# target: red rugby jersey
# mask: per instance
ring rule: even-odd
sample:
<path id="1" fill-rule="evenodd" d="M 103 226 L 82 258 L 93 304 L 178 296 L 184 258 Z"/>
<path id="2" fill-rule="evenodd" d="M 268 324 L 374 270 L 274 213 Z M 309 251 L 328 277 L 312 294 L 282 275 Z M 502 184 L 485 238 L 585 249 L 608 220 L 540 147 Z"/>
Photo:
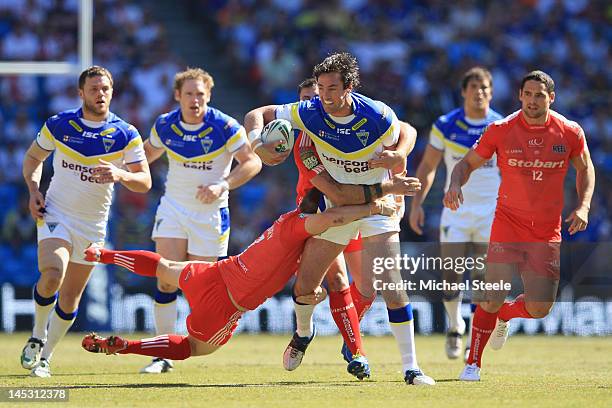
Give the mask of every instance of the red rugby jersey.
<path id="1" fill-rule="evenodd" d="M 551 110 L 547 122 L 543 125 L 529 125 L 525 120 L 521 111 L 516 112 L 503 119 L 490 124 L 474 147 L 476 153 L 484 159 L 490 159 L 493 153 L 497 153 L 497 160 L 501 175 L 501 183 L 498 195 L 498 208 L 510 211 L 522 218 L 543 221 L 559 219 L 563 206 L 563 183 L 571 159 L 583 153 L 585 146 L 585 137 L 582 128 L 576 123 Z"/>

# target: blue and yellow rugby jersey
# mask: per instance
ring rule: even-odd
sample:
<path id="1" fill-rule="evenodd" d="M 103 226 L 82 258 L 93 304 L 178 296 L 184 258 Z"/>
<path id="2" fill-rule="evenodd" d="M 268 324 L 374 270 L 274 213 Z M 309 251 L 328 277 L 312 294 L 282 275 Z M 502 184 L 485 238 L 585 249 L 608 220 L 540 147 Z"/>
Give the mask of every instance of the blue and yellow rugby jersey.
<path id="1" fill-rule="evenodd" d="M 118 167 L 124 164 L 136 163 L 145 160 L 142 138 L 136 128 L 111 112 L 100 127 L 90 127 L 83 121 L 81 108 L 62 112 L 48 119 L 39 132 L 36 140 L 39 146 L 48 151 L 54 151 L 53 165 L 54 173 L 45 199 L 47 210 L 58 211 L 65 216 L 88 221 L 95 221 L 98 229 L 104 232 L 115 184 L 99 184 L 92 177 L 92 170 L 99 165 L 99 159 L 111 162 Z"/>
<path id="2" fill-rule="evenodd" d="M 247 139 L 245 130 L 236 120 L 216 109 L 209 106 L 204 116 L 202 125 L 195 130 L 189 130 L 181 121 L 180 109 L 163 114 L 158 117 L 150 133 L 150 143 L 155 147 L 165 149 L 169 160 L 169 168 L 165 188 L 165 196 L 171 198 L 185 208 L 197 211 L 203 210 L 205 205 L 196 199 L 197 186 L 218 183 L 227 177 L 230 171 L 234 153 L 246 143 Z M 208 208 L 222 208 L 228 206 L 228 193 L 227 191 L 214 203 L 210 204 Z"/>
<path id="3" fill-rule="evenodd" d="M 384 147 L 394 145 L 399 139 L 399 122 L 394 112 L 382 102 L 373 100 L 353 91 L 351 95 L 353 110 L 353 116 L 349 122 L 344 124 L 336 121 L 325 112 L 320 99 L 316 96 L 310 100 L 278 106 L 276 110 L 276 117 L 289 120 L 293 126 L 306 132 L 314 143 L 322 163 L 331 176 L 337 181 L 344 184 L 367 184 L 371 185 L 389 178 L 387 169 L 369 169 L 368 160 L 374 157 L 375 153 L 381 152 Z"/>
<path id="4" fill-rule="evenodd" d="M 430 145 L 436 149 L 444 152 L 444 160 L 447 172 L 445 187 L 445 192 L 448 188 L 451 174 L 454 167 L 465 155 L 480 137 L 488 124 L 503 117 L 490 108 L 485 119 L 477 120 L 467 118 L 463 108 L 459 108 L 439 117 L 434 123 L 430 133 Z M 465 202 L 465 206 L 483 204 L 495 204 L 500 182 L 500 178 L 495 156 L 481 167 L 472 173 L 469 180 L 462 188 Z"/>

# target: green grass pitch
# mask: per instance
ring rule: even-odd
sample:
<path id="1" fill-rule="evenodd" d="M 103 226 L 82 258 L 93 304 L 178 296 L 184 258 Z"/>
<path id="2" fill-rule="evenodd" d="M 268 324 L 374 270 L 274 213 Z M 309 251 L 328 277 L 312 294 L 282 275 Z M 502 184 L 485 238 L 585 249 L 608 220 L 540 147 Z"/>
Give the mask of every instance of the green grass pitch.
<path id="1" fill-rule="evenodd" d="M 299 407 L 405 407 L 518 406 L 578 406 L 583 407 L 612 406 L 612 341 L 610 337 L 588 338 L 569 337 L 519 336 L 511 337 L 502 351 L 487 350 L 481 383 L 465 383 L 457 381 L 463 362 L 447 360 L 444 351 L 444 336 L 417 337 L 417 348 L 420 364 L 424 371 L 439 382 L 435 387 L 417 387 L 404 385 L 400 371 L 399 356 L 393 337 L 365 337 L 365 344 L 373 374 L 370 380 L 360 382 L 349 375 L 339 353 L 340 337 L 319 337 L 312 344 L 301 367 L 291 373 L 282 369 L 282 353 L 291 336 L 238 335 L 215 354 L 176 363 L 174 372 L 161 375 L 141 375 L 137 372 L 149 359 L 141 356 L 111 356 L 87 353 L 79 347 L 82 334 L 70 334 L 59 345 L 52 362 L 53 377 L 48 379 L 29 378 L 19 364 L 19 354 L 28 334 L 0 335 L 0 385 L 11 387 L 67 387 L 70 391 L 69 403 L 20 403 L 13 406 L 132 407 Z M 138 334 L 127 338 L 140 338 Z"/>

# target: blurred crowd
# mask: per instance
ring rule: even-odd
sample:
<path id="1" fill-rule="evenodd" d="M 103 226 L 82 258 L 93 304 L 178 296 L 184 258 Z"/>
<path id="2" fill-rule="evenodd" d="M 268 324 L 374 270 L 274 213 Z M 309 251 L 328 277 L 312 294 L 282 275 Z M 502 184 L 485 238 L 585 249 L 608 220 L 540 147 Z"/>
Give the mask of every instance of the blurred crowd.
<path id="1" fill-rule="evenodd" d="M 465 70 L 475 65 L 485 65 L 494 73 L 494 109 L 506 115 L 518 109 L 517 90 L 521 75 L 535 67 L 550 73 L 557 83 L 557 98 L 553 108 L 584 126 L 599 176 L 588 230 L 575 238 L 590 241 L 610 240 L 612 233 L 610 218 L 612 197 L 612 125 L 610 92 L 612 56 L 612 4 L 602 0 L 524 0 L 511 2 L 476 0 L 291 0 L 185 0 L 181 3 L 198 24 L 205 23 L 222 56 L 230 62 L 233 83 L 254 91 L 247 107 L 295 101 L 297 83 L 312 73 L 312 67 L 331 51 L 348 50 L 360 61 L 363 93 L 392 105 L 399 117 L 417 127 L 420 138 L 408 164 L 413 174 L 428 138 L 429 127 L 436 117 L 460 105 L 459 78 Z M 48 116 L 80 105 L 74 76 L 0 76 L 0 256 L 6 261 L 0 270 L 1 280 L 25 282 L 35 279 L 35 226 L 29 216 L 21 172 L 23 154 Z M 175 107 L 171 91 L 174 72 L 186 66 L 168 45 L 169 34 L 151 14 L 151 3 L 122 0 L 95 0 L 94 63 L 108 67 L 115 77 L 115 95 L 110 109 L 137 127 L 145 139 L 156 116 Z M 77 61 L 78 0 L 1 0 L 0 5 L 0 60 Z M 232 227 L 230 253 L 238 253 L 284 209 L 292 207 L 295 172 L 290 162 L 278 168 L 267 168 L 251 182 L 231 194 Z M 109 239 L 115 246 L 123 248 L 153 248 L 149 235 L 157 202 L 163 190 L 165 163 L 153 165 L 154 188 L 149 195 L 138 195 L 119 187 L 111 219 Z M 442 194 L 442 171 L 425 205 L 429 216 L 426 239 L 435 241 Z M 567 207 L 571 207 L 575 194 L 571 179 L 567 186 Z M 403 239 L 416 239 L 404 223 Z M 47 162 L 43 185 L 51 173 Z"/>
<path id="2" fill-rule="evenodd" d="M 442 0 L 215 0 L 192 2 L 194 9 L 214 20 L 220 40 L 235 68 L 234 74 L 241 83 L 255 83 L 265 103 L 283 103 L 295 100 L 295 86 L 299 79 L 311 75 L 313 66 L 331 52 L 347 49 L 359 59 L 362 79 L 362 92 L 391 106 L 399 117 L 417 128 L 420 138 L 416 149 L 410 159 L 410 168 L 415 170 L 428 139 L 429 129 L 435 118 L 461 105 L 459 80 L 464 71 L 475 65 L 482 65 L 492 70 L 494 86 L 493 108 L 506 116 L 519 108 L 518 91 L 521 76 L 534 69 L 543 69 L 555 79 L 557 98 L 552 108 L 581 124 L 585 130 L 598 174 L 598 179 L 588 231 L 572 238 L 590 241 L 609 240 L 612 235 L 611 215 L 612 183 L 612 101 L 610 97 L 612 56 L 612 3 L 602 0 L 523 0 L 517 1 L 459 0 L 450 2 Z M 438 235 L 436 216 L 440 213 L 443 177 L 439 177 L 437 183 L 425 204 L 429 215 L 427 240 L 435 240 Z M 575 190 L 571 176 L 567 186 L 567 208 L 573 204 Z M 416 238 L 405 223 L 404 236 L 407 240 Z"/>

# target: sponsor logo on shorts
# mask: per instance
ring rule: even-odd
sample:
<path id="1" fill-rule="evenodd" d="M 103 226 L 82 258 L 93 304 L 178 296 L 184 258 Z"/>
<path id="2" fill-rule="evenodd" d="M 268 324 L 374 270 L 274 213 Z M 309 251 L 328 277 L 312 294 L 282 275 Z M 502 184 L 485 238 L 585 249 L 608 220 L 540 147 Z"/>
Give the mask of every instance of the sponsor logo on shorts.
<path id="1" fill-rule="evenodd" d="M 51 223 L 47 223 L 47 226 L 50 232 L 53 233 L 58 224 L 59 223 L 53 222 Z"/>
<path id="2" fill-rule="evenodd" d="M 158 230 L 161 223 L 162 223 L 163 219 L 161 219 L 161 218 L 157 220 L 155 224 L 155 229 Z"/>
<path id="3" fill-rule="evenodd" d="M 543 161 L 539 159 L 531 160 L 527 160 L 510 158 L 508 160 L 508 164 L 510 167 L 529 168 L 549 168 L 553 169 L 558 168 L 563 168 L 564 164 L 565 164 L 565 160 L 555 161 Z"/>

